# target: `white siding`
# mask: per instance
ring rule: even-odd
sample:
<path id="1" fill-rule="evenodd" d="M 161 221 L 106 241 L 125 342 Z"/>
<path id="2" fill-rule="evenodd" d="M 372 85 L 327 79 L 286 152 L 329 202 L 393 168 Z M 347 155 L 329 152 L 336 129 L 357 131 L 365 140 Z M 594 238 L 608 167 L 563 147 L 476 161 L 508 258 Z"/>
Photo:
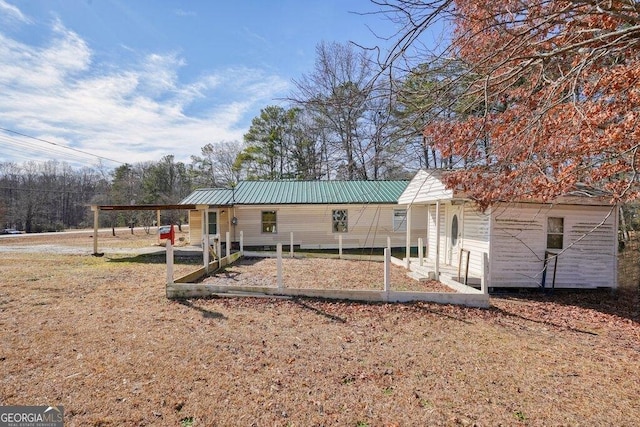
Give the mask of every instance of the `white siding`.
<path id="1" fill-rule="evenodd" d="M 202 239 L 202 211 L 196 210 L 189 210 L 189 240 L 191 245 L 201 245 Z"/>
<path id="2" fill-rule="evenodd" d="M 189 240 L 191 245 L 197 246 L 201 246 L 202 242 L 202 210 L 191 210 L 189 213 Z M 217 208 L 211 208 L 211 212 L 216 211 L 218 212 L 218 233 L 223 243 L 226 237 L 226 232 L 230 230 L 230 238 L 233 242 L 239 239 L 239 235 L 234 238 L 233 231 L 233 227 L 230 226 L 231 217 L 233 216 L 233 209 L 225 208 L 221 208 L 217 211 Z"/>
<path id="3" fill-rule="evenodd" d="M 463 229 L 463 238 L 462 245 L 463 249 L 470 251 L 470 255 L 469 274 L 481 278 L 483 265 L 483 253 L 489 253 L 490 216 L 475 209 L 471 203 L 466 203 L 464 207 L 463 220 L 464 220 Z"/>
<path id="4" fill-rule="evenodd" d="M 398 203 L 402 205 L 422 204 L 438 200 L 449 199 L 453 198 L 453 191 L 447 190 L 440 178 L 440 173 L 437 171 L 430 171 L 420 170 L 410 182 L 405 190 L 399 198 Z"/>
<path id="5" fill-rule="evenodd" d="M 439 209 L 440 225 L 439 232 L 437 228 L 436 214 L 437 206 L 434 204 L 428 206 L 428 227 L 427 231 L 428 239 L 428 243 L 427 256 L 430 260 L 435 261 L 436 255 L 437 234 L 440 233 L 440 248 L 439 252 L 440 256 L 440 262 L 444 263 L 446 259 L 446 247 L 447 243 L 446 238 L 446 204 L 441 204 Z"/>
<path id="6" fill-rule="evenodd" d="M 493 287 L 537 287 L 541 283 L 547 239 L 546 230 L 548 217 L 564 217 L 564 248 L 558 257 L 555 287 L 561 288 L 581 288 L 614 287 L 616 275 L 616 243 L 617 239 L 615 218 L 613 214 L 606 218 L 612 208 L 604 206 L 556 206 L 532 204 L 516 204 L 497 208 L 492 216 L 492 235 L 491 274 L 489 285 Z M 551 287 L 554 265 L 550 265 L 547 275 L 546 285 Z"/>
<path id="7" fill-rule="evenodd" d="M 387 236 L 391 236 L 392 246 L 397 247 L 405 247 L 406 235 L 405 231 L 393 232 L 393 210 L 403 207 L 396 205 L 266 205 L 264 206 L 236 206 L 236 216 L 238 220 L 237 231 L 243 230 L 245 246 L 272 246 L 279 242 L 287 246 L 290 242 L 290 232 L 294 232 L 294 245 L 300 245 L 302 249 L 334 249 L 338 247 L 339 234 L 343 234 L 343 248 L 367 248 L 374 247 L 385 248 L 387 243 Z M 348 233 L 333 233 L 332 228 L 332 213 L 333 209 L 346 209 L 348 213 Z M 261 211 L 275 210 L 277 214 L 277 233 L 262 233 L 261 222 Z M 416 230 L 417 226 L 412 218 L 412 229 Z"/>

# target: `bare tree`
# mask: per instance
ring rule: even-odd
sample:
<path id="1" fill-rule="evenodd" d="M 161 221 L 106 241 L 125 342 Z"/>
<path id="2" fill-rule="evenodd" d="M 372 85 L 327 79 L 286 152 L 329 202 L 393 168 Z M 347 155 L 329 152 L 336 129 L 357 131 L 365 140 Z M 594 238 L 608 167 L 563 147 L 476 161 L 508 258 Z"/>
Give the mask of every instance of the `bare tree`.
<path id="1" fill-rule="evenodd" d="M 382 65 L 407 72 L 421 63 L 434 63 L 438 61 L 459 61 L 465 65 L 464 72 L 450 84 L 464 89 L 459 92 L 445 86 L 440 94 L 456 93 L 454 113 L 446 117 L 436 115 L 425 127 L 425 133 L 444 157 L 452 159 L 456 170 L 445 177 L 448 183 L 464 189 L 484 207 L 496 201 L 517 198 L 532 198 L 548 200 L 573 190 L 579 182 L 610 195 L 615 200 L 632 200 L 640 191 L 638 183 L 640 127 L 640 7 L 637 1 L 559 0 L 509 1 L 469 0 L 443 1 L 374 0 L 382 12 L 404 26 L 396 36 L 396 43 L 388 55 L 379 59 Z M 433 28 L 445 28 L 444 44 L 431 44 L 427 37 Z M 447 100 L 441 97 L 437 104 L 446 104 Z"/>

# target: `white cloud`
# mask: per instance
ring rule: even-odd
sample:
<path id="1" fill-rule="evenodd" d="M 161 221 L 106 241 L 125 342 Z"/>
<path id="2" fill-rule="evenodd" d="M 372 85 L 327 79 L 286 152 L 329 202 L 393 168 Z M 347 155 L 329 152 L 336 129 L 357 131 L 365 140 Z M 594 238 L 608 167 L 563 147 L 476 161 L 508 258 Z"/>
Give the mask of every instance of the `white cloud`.
<path id="1" fill-rule="evenodd" d="M 0 31 L 0 109 L 5 127 L 123 162 L 158 160 L 164 155 L 174 154 L 177 160 L 188 161 L 190 155 L 199 153 L 201 147 L 210 142 L 240 140 L 248 125 L 259 109 L 272 103 L 287 90 L 289 83 L 280 77 L 250 68 L 209 70 L 193 81 L 183 82 L 180 78 L 180 70 L 188 63 L 176 52 L 147 54 L 131 64 L 97 63 L 88 43 L 58 20 L 51 25 L 51 41 L 46 46 L 34 46 L 11 38 Z M 0 147 L 0 157 L 11 156 Z M 7 5 L 0 0 L 0 8 Z"/>
<path id="2" fill-rule="evenodd" d="M 5 20 L 16 20 L 23 23 L 30 23 L 31 21 L 15 6 L 10 4 L 3 0 L 0 0 L 0 19 Z"/>

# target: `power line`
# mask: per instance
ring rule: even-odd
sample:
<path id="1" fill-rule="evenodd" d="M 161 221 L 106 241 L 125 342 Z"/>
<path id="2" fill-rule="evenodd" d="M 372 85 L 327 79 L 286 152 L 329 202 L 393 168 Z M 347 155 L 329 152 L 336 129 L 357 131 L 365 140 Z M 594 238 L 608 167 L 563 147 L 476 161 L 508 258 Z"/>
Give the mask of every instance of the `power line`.
<path id="1" fill-rule="evenodd" d="M 13 156 L 25 159 L 26 160 L 33 160 L 33 153 L 41 153 L 46 156 L 51 157 L 57 157 L 64 156 L 64 158 L 74 162 L 86 162 L 90 157 L 86 155 L 82 155 L 70 152 L 71 153 L 64 153 L 60 150 L 54 147 L 43 146 L 36 143 L 29 142 L 5 135 L 0 135 L 0 140 L 3 150 L 8 150 L 14 152 Z"/>
<path id="2" fill-rule="evenodd" d="M 124 164 L 126 163 L 109 158 L 84 151 L 70 147 L 65 146 L 43 139 L 35 137 L 16 131 L 0 127 L 0 130 L 10 133 L 42 142 L 55 146 L 59 148 L 65 149 L 80 153 L 89 156 L 112 162 L 120 164 Z"/>

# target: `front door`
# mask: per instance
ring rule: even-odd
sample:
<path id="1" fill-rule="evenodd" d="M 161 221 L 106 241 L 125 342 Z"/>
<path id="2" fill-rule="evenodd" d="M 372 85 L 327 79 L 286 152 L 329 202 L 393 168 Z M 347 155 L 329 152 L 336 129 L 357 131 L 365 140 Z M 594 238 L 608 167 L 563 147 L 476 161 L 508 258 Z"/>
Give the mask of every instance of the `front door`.
<path id="1" fill-rule="evenodd" d="M 449 264 L 454 266 L 458 265 L 461 246 L 462 248 L 462 210 L 460 205 L 450 205 L 449 213 L 447 216 L 447 245 L 448 249 L 447 254 L 447 259 Z"/>

